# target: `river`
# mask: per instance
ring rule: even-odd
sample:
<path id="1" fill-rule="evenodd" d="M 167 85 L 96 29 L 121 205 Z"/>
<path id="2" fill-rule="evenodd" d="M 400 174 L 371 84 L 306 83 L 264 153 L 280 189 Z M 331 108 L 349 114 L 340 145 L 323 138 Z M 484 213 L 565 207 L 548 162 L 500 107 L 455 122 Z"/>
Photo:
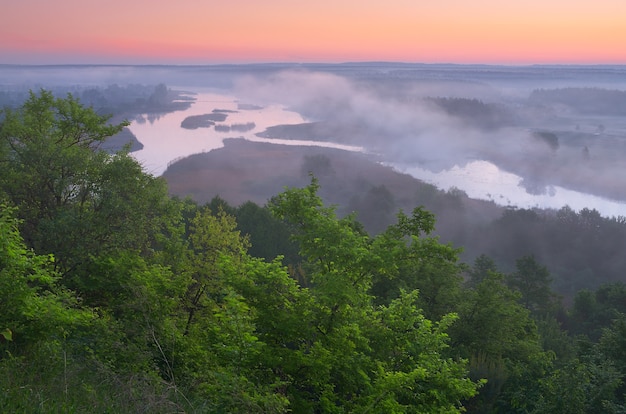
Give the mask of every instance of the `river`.
<path id="1" fill-rule="evenodd" d="M 280 105 L 259 106 L 240 102 L 233 96 L 214 93 L 198 93 L 195 101 L 187 110 L 168 113 L 157 118 L 142 115 L 133 121 L 129 127 L 131 131 L 143 145 L 143 149 L 133 153 L 136 159 L 140 161 L 146 171 L 156 176 L 162 175 L 170 163 L 193 154 L 205 152 L 222 147 L 224 138 L 241 137 L 251 141 L 277 143 L 291 145 L 316 145 L 358 151 L 362 148 L 324 142 L 268 139 L 257 137 L 256 134 L 263 131 L 268 127 L 281 124 L 298 124 L 308 122 L 300 114 L 286 109 Z M 254 128 L 244 132 L 221 132 L 213 127 L 207 128 L 187 129 L 181 127 L 182 120 L 190 116 L 210 114 L 217 110 L 227 115 L 226 120 L 217 124 L 227 127 L 254 123 Z"/>
<path id="2" fill-rule="evenodd" d="M 194 103 L 186 110 L 169 113 L 156 118 L 141 116 L 134 120 L 129 127 L 132 132 L 143 145 L 143 149 L 132 154 L 142 163 L 146 171 L 159 177 L 170 163 L 192 154 L 206 152 L 223 146 L 223 139 L 231 137 L 242 137 L 248 140 L 291 145 L 313 145 L 326 146 L 353 151 L 362 151 L 362 148 L 324 142 L 267 139 L 256 137 L 257 133 L 264 131 L 267 127 L 284 124 L 296 124 L 308 122 L 303 116 L 280 105 L 257 106 L 252 103 L 241 103 L 233 96 L 216 93 L 198 93 Z M 435 173 L 416 165 L 388 164 L 397 170 L 411 175 L 445 190 L 455 187 L 465 192 L 472 198 L 490 200 L 500 205 L 524 208 L 547 208 L 558 209 L 566 205 L 577 211 L 586 208 L 597 209 L 604 217 L 626 216 L 626 203 L 611 200 L 555 186 L 549 187 L 547 194 L 539 195 L 529 194 L 519 185 L 522 178 L 502 170 L 490 162 L 478 160 Z M 225 127 L 235 125 L 254 124 L 253 128 L 244 132 L 220 132 L 213 127 L 209 128 L 186 129 L 181 127 L 181 122 L 189 116 L 209 114 L 216 110 L 227 115 L 226 121 L 217 123 Z"/>
<path id="3" fill-rule="evenodd" d="M 450 169 L 435 173 L 416 166 L 397 164 L 392 165 L 396 170 L 401 171 L 443 189 L 457 188 L 464 191 L 471 198 L 494 201 L 498 205 L 527 208 L 559 209 L 567 205 L 577 212 L 584 208 L 597 210 L 602 215 L 606 217 L 626 216 L 626 203 L 612 200 L 585 193 L 574 191 L 558 186 L 549 186 L 545 194 L 530 194 L 519 184 L 524 180 L 519 176 L 502 170 L 492 163 L 484 160 L 470 162 L 463 166 L 457 165 Z"/>

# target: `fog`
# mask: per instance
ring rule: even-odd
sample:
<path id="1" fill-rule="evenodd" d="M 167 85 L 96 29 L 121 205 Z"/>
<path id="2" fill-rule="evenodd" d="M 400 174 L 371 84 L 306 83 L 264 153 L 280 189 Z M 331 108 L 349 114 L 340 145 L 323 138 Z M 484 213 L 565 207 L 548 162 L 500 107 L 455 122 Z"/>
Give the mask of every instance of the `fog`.
<path id="1" fill-rule="evenodd" d="M 544 78 L 536 75 L 532 80 L 520 73 L 519 79 L 495 77 L 490 84 L 485 74 L 479 79 L 427 79 L 416 77 L 356 75 L 349 77 L 328 73 L 299 70 L 281 72 L 262 79 L 252 76 L 243 77 L 235 82 L 235 95 L 256 102 L 281 102 L 314 122 L 323 123 L 316 130 L 327 134 L 328 140 L 361 146 L 376 154 L 386 163 L 407 168 L 418 167 L 433 172 L 463 168 L 470 162 L 487 161 L 501 170 L 519 175 L 521 190 L 528 193 L 558 197 L 558 188 L 580 191 L 619 201 L 626 200 L 626 179 L 622 173 L 626 167 L 623 156 L 626 152 L 626 124 L 622 115 L 601 113 L 588 103 L 585 112 L 578 111 L 574 104 L 533 101 L 528 98 L 534 90 L 621 86 L 626 78 L 625 72 L 614 72 L 610 83 L 605 76 L 599 76 L 600 82 L 591 83 L 587 72 L 581 71 L 580 78 L 569 72 L 564 79 L 553 80 L 553 70 L 546 70 Z M 288 138 L 277 130 L 276 138 Z"/>
<path id="2" fill-rule="evenodd" d="M 299 114 L 304 121 L 301 125 L 288 128 L 275 125 L 259 135 L 266 139 L 321 141 L 357 147 L 378 156 L 380 162 L 406 172 L 426 171 L 430 181 L 442 186 L 456 186 L 476 197 L 491 199 L 506 206 L 506 198 L 491 191 L 472 192 L 471 185 L 461 179 L 454 185 L 449 179 L 437 181 L 437 176 L 456 171 L 488 184 L 495 174 L 514 174 L 518 179 L 519 191 L 531 195 L 542 195 L 557 200 L 567 191 L 586 193 L 613 200 L 617 206 L 626 201 L 626 116 L 626 68 L 621 66 L 531 66 L 523 67 L 364 63 L 337 65 L 304 65 L 282 64 L 197 66 L 28 66 L 0 65 L 0 90 L 3 94 L 3 104 L 15 104 L 22 91 L 44 87 L 75 92 L 91 87 L 103 88 L 109 85 L 167 85 L 170 89 L 228 94 L 238 101 L 264 107 L 278 105 Z M 477 161 L 486 167 L 476 172 Z"/>

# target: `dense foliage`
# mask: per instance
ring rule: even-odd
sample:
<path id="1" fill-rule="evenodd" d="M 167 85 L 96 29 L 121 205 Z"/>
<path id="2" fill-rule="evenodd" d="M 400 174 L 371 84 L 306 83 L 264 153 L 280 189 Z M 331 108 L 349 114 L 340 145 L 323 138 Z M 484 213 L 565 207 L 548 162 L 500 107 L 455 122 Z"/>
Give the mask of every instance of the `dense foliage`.
<path id="1" fill-rule="evenodd" d="M 482 255 L 470 266 L 459 261 L 459 250 L 434 238 L 435 216 L 422 207 L 397 215 L 395 222 L 371 237 L 353 214 L 341 218 L 319 198 L 319 183 L 314 177 L 306 188 L 288 188 L 262 207 L 249 202 L 234 208 L 218 198 L 206 205 L 169 197 L 164 180 L 149 176 L 127 152 L 111 154 L 100 149 L 101 143 L 125 125 L 114 125 L 70 95 L 63 99 L 41 90 L 16 110 L 3 110 L 0 127 L 0 410 L 4 412 L 65 412 L 444 413 L 575 413 L 624 411 L 626 288 L 621 282 L 578 292 L 570 309 L 565 309 L 552 289 L 551 271 L 531 253 L 517 258 L 515 268 L 504 274 L 492 258 Z M 563 221 L 579 217 L 562 211 Z M 385 199 L 384 188 L 371 195 Z"/>

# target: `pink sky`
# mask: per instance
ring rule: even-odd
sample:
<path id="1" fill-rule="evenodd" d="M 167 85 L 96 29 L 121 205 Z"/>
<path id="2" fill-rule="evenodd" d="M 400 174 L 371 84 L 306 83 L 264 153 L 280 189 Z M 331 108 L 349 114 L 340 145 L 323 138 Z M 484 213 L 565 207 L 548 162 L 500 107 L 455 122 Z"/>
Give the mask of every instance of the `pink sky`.
<path id="1" fill-rule="evenodd" d="M 0 63 L 27 63 L 196 64 L 287 61 L 310 62 L 381 61 L 521 64 L 538 63 L 557 63 L 626 64 L 626 0 L 371 0 L 112 0 L 18 0 L 4 2 L 0 19 Z"/>

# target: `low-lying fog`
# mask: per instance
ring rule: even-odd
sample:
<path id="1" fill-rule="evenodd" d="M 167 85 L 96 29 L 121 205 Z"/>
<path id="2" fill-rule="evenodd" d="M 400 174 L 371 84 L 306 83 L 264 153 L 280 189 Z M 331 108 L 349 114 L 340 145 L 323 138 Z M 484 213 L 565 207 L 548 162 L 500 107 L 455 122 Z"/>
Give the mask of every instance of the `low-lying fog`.
<path id="1" fill-rule="evenodd" d="M 336 144 L 377 154 L 381 162 L 445 188 L 456 187 L 476 198 L 490 199 L 499 204 L 526 207 L 559 208 L 566 204 L 575 209 L 591 207 L 608 216 L 626 215 L 626 84 L 626 67 L 511 67 L 391 64 L 353 64 L 349 65 L 264 65 L 196 67 L 35 67 L 22 79 L 23 67 L 0 66 L 0 72 L 5 73 L 3 89 L 13 90 L 28 83 L 38 85 L 73 85 L 101 86 L 113 83 L 164 83 L 170 88 L 198 93 L 196 103 L 184 111 L 135 118 L 130 128 L 145 148 L 135 154 L 153 174 L 160 174 L 168 163 L 179 157 L 220 147 L 222 138 L 242 136 L 251 140 L 295 140 Z M 187 116 L 208 114 L 215 110 L 227 111 L 227 119 L 208 128 L 186 129 L 180 125 Z M 233 125 L 249 125 L 245 131 L 229 130 Z"/>

